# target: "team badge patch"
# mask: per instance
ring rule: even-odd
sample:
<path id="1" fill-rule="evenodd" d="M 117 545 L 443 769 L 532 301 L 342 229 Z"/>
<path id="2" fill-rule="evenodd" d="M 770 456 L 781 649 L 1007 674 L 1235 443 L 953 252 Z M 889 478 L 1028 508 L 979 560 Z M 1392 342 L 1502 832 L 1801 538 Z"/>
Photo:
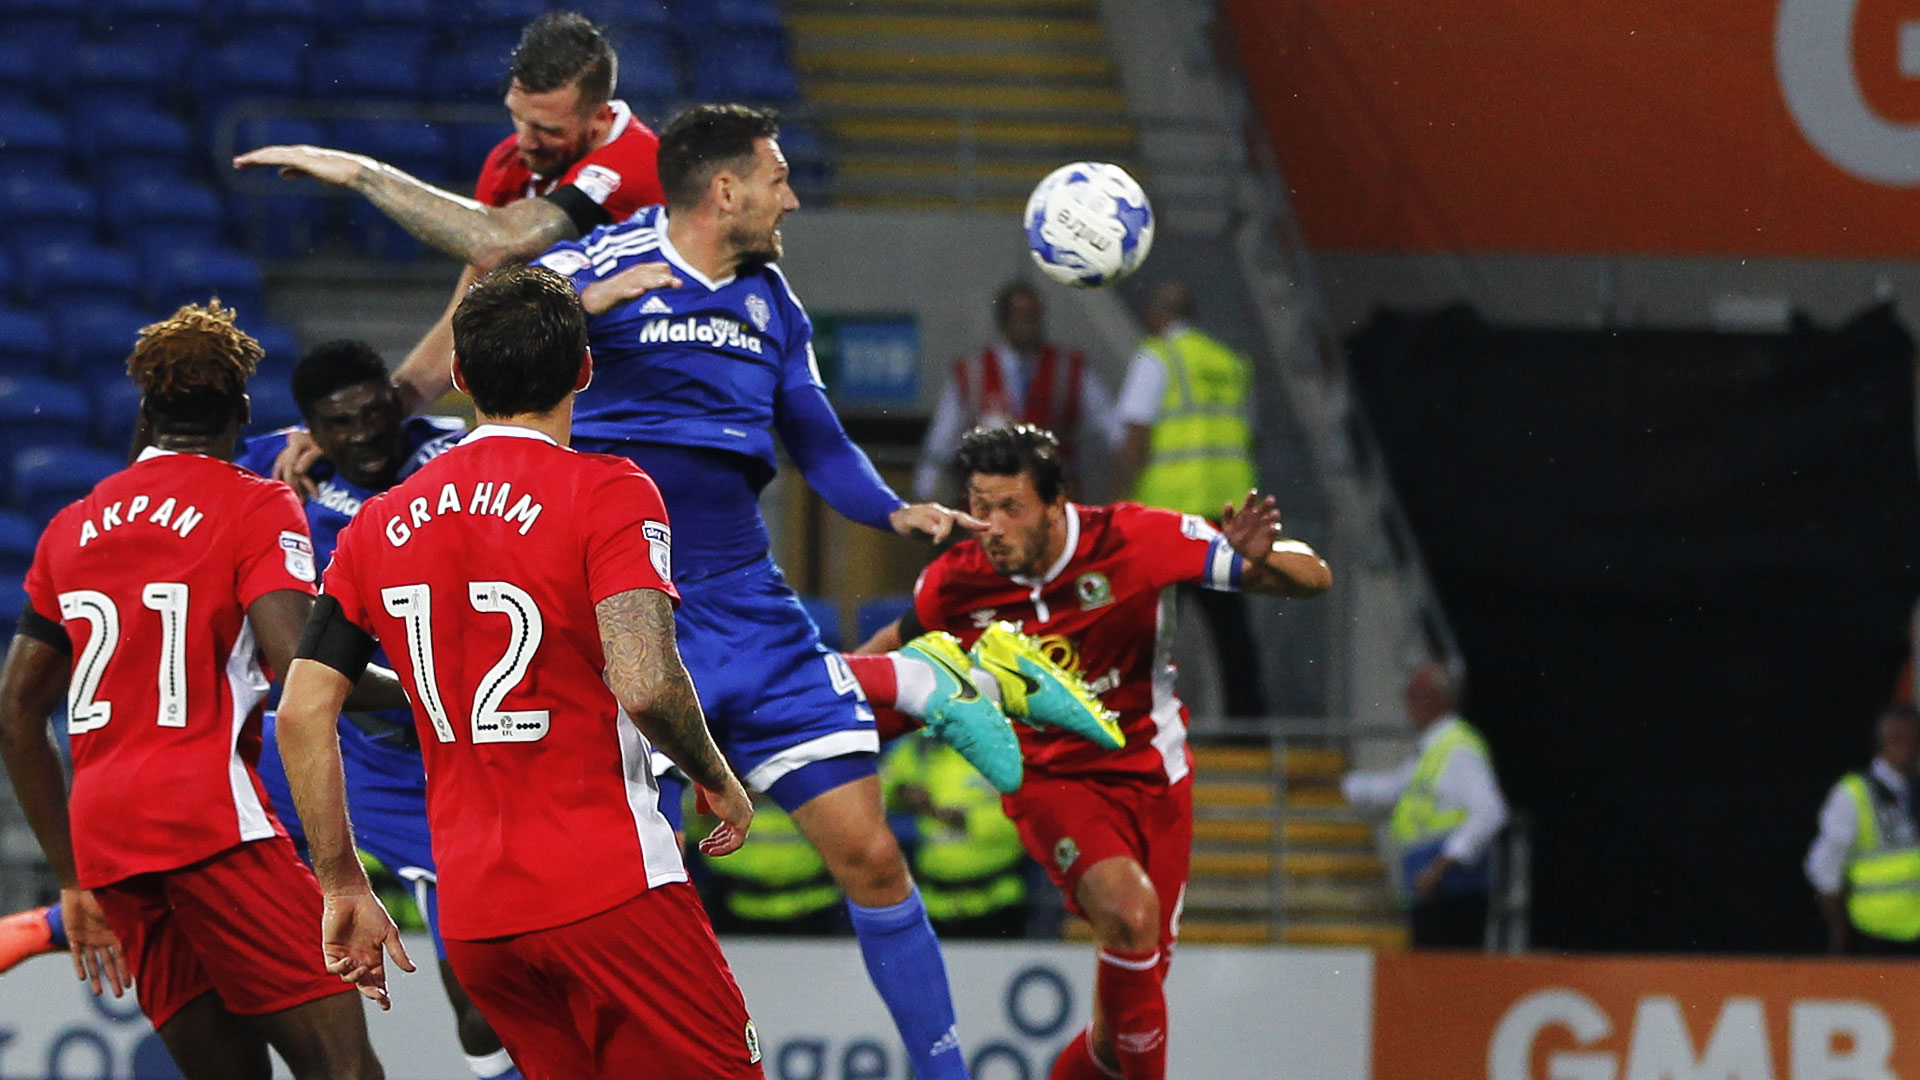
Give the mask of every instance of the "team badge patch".
<path id="1" fill-rule="evenodd" d="M 289 575 L 297 580 L 310 583 L 318 579 L 314 552 L 309 537 L 291 530 L 279 533 L 279 544 L 283 551 L 286 569 Z"/>
<path id="2" fill-rule="evenodd" d="M 671 581 L 671 527 L 663 522 L 648 520 L 643 523 L 643 534 L 648 542 L 650 563 L 663 581 Z"/>
<path id="3" fill-rule="evenodd" d="M 749 294 L 746 298 L 744 303 L 748 316 L 758 330 L 763 333 L 767 331 L 770 321 L 770 309 L 768 303 L 757 294 Z"/>
<path id="4" fill-rule="evenodd" d="M 749 1018 L 745 1026 L 744 1036 L 749 1055 L 749 1064 L 758 1063 L 763 1059 L 756 1028 L 754 1024 Z"/>
<path id="5" fill-rule="evenodd" d="M 596 203 L 604 203 L 609 196 L 621 186 L 622 179 L 619 173 L 600 165 L 589 165 L 581 170 L 572 183 Z"/>
<path id="6" fill-rule="evenodd" d="M 1091 610 L 1111 604 L 1114 598 L 1110 582 L 1104 574 L 1094 571 L 1083 574 L 1076 580 L 1075 587 L 1082 610 Z"/>
<path id="7" fill-rule="evenodd" d="M 1062 837 L 1054 847 L 1053 856 L 1057 866 L 1063 874 L 1080 858 L 1080 852 L 1075 841 L 1070 837 Z"/>
<path id="8" fill-rule="evenodd" d="M 569 250 L 561 250 L 548 253 L 535 260 L 535 264 L 569 277 L 592 266 L 592 260 L 582 252 Z"/>

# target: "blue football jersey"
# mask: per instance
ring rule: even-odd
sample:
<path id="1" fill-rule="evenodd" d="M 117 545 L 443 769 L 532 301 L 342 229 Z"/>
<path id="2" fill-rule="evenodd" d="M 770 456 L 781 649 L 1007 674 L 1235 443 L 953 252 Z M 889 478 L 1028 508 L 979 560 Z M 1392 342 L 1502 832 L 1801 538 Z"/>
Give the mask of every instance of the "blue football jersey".
<path id="1" fill-rule="evenodd" d="M 576 397 L 573 430 L 577 438 L 711 448 L 735 452 L 760 461 L 770 478 L 776 464 L 773 428 L 783 395 L 799 391 L 817 392 L 823 387 L 812 355 L 812 324 L 781 272 L 772 265 L 753 267 L 721 281 L 708 281 L 677 254 L 668 239 L 665 207 L 648 207 L 624 223 L 597 228 L 581 241 L 561 243 L 535 261 L 572 279 L 577 290 L 639 264 L 666 261 L 683 283 L 678 289 L 658 290 L 588 320 L 595 361 L 594 383 Z"/>

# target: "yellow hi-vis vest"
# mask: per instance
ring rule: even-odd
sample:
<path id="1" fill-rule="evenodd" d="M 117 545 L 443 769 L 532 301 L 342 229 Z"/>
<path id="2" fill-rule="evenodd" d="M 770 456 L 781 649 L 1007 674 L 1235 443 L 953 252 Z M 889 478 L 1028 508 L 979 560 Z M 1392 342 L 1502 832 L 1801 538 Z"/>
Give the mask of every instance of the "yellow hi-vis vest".
<path id="1" fill-rule="evenodd" d="M 956 751 L 935 739 L 923 738 L 907 740 L 887 757 L 883 772 L 889 789 L 908 784 L 924 787 L 936 807 L 961 809 L 966 820 L 958 829 L 926 815 L 917 820 L 918 843 L 912 867 L 930 918 L 943 921 L 976 918 L 1024 903 L 1028 895 L 1023 866 L 1024 850 L 1016 828 L 1003 812 L 1000 794 Z"/>
<path id="2" fill-rule="evenodd" d="M 1443 722 L 1445 726 L 1418 759 L 1412 777 L 1393 810 L 1391 824 L 1394 835 L 1403 846 L 1410 847 L 1443 837 L 1463 823 L 1468 816 L 1465 808 L 1440 809 L 1437 803 L 1437 783 L 1448 761 L 1456 750 L 1464 749 L 1492 763 L 1484 738 L 1467 722 L 1457 717 Z"/>
<path id="3" fill-rule="evenodd" d="M 768 922 L 779 922 L 802 918 L 839 903 L 843 895 L 831 877 L 821 856 L 803 837 L 791 818 L 770 802 L 757 802 L 748 842 L 729 856 L 707 860 L 712 873 L 725 880 L 724 905 L 737 918 Z"/>
<path id="4" fill-rule="evenodd" d="M 1846 776 L 1840 783 L 1854 801 L 1858 822 L 1858 833 L 1847 873 L 1849 888 L 1847 907 L 1850 920 L 1856 929 L 1873 937 L 1897 941 L 1920 940 L 1920 846 L 1911 842 L 1912 832 L 1906 830 L 1906 842 L 1894 847 L 1880 828 L 1875 802 L 1866 777 L 1858 773 Z"/>
<path id="5" fill-rule="evenodd" d="M 1216 519 L 1227 502 L 1238 506 L 1256 482 L 1251 453 L 1251 438 L 1246 414 L 1250 375 L 1247 361 L 1226 346 L 1196 330 L 1188 328 L 1144 341 L 1144 348 L 1159 360 L 1166 374 L 1166 388 L 1158 418 L 1152 427 L 1147 459 L 1132 497 L 1142 504 Z"/>

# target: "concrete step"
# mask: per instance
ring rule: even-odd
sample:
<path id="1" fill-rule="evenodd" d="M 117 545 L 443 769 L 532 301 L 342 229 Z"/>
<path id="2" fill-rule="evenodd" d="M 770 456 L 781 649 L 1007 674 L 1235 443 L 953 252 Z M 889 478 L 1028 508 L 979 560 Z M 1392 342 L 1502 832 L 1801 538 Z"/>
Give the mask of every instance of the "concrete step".
<path id="1" fill-rule="evenodd" d="M 829 133 L 851 152 L 861 143 L 871 144 L 876 150 L 889 147 L 920 148 L 930 145 L 955 145 L 964 139 L 987 151 L 1012 148 L 1065 157 L 1083 154 L 1108 154 L 1129 149 L 1135 140 L 1132 125 L 1115 121 L 1085 123 L 1021 118 L 996 118 L 967 121 L 949 116 L 830 115 L 826 122 Z"/>
<path id="2" fill-rule="evenodd" d="M 1276 892 L 1270 879 L 1254 879 L 1222 880 L 1209 879 L 1191 881 L 1187 889 L 1185 910 L 1190 914 L 1198 912 L 1215 914 L 1236 913 L 1264 915 L 1272 911 L 1276 903 Z"/>
<path id="3" fill-rule="evenodd" d="M 1311 779 L 1329 780 L 1336 783 L 1349 769 L 1346 753 L 1337 749 L 1304 747 L 1300 748 L 1289 748 L 1284 756 L 1284 772 L 1290 782 Z"/>
<path id="4" fill-rule="evenodd" d="M 1269 782 L 1238 780 L 1214 780 L 1201 778 L 1194 781 L 1193 797 L 1196 808 L 1201 807 L 1247 809 L 1271 809 L 1276 803 L 1275 787 Z"/>
<path id="5" fill-rule="evenodd" d="M 1273 862 L 1270 852 L 1227 852 L 1202 850 L 1191 853 L 1190 878 L 1264 879 L 1271 875 Z"/>
<path id="6" fill-rule="evenodd" d="M 1230 818 L 1226 819 L 1195 819 L 1194 840 L 1195 845 L 1230 845 L 1271 846 L 1275 823 L 1265 818 Z"/>
<path id="7" fill-rule="evenodd" d="M 1219 777 L 1225 774 L 1254 774 L 1263 778 L 1271 775 L 1273 758 L 1271 748 L 1227 745 L 1193 745 L 1192 749 L 1197 772 L 1213 777 Z"/>
<path id="8" fill-rule="evenodd" d="M 801 75 L 811 78 L 831 77 L 999 81 L 1013 78 L 1031 83 L 1036 80 L 1112 83 L 1114 72 L 1110 59 L 1103 55 L 1050 55 L 1035 53 L 985 53 L 873 52 L 857 49 L 812 49 L 796 49 L 795 64 Z"/>
<path id="9" fill-rule="evenodd" d="M 919 193 L 835 193 L 832 204 L 838 208 L 882 210 L 943 211 L 963 207 L 972 212 L 1009 216 L 1016 221 L 1025 208 L 1026 196 L 1014 197 L 981 195 L 966 200 L 952 191 Z"/>
<path id="10" fill-rule="evenodd" d="M 1291 877 L 1330 878 L 1349 880 L 1380 881 L 1385 879 L 1385 867 L 1379 858 L 1369 853 L 1290 851 L 1282 859 L 1282 871 Z"/>
<path id="11" fill-rule="evenodd" d="M 1408 938 L 1406 928 L 1400 925 L 1365 923 L 1291 923 L 1285 929 L 1281 940 L 1290 945 L 1368 948 L 1383 951 L 1406 951 Z"/>
<path id="12" fill-rule="evenodd" d="M 1373 829 L 1367 822 L 1354 820 L 1287 819 L 1282 826 L 1283 841 L 1290 847 L 1353 847 L 1371 849 L 1375 838 Z"/>
<path id="13" fill-rule="evenodd" d="M 1227 945 L 1263 945 L 1276 943 L 1275 927 L 1270 921 L 1244 918 L 1215 919 L 1189 916 L 1181 920 L 1179 939 L 1182 944 Z M 1086 921 L 1070 917 L 1062 926 L 1063 940 L 1089 943 L 1095 939 L 1092 928 Z"/>
<path id="14" fill-rule="evenodd" d="M 1347 805 L 1337 787 L 1312 787 L 1302 788 L 1290 786 L 1286 792 L 1285 805 L 1289 813 L 1299 810 L 1315 810 L 1344 809 Z"/>
<path id="15" fill-rule="evenodd" d="M 1098 16 L 1098 0 L 858 0 L 857 6 L 860 11 L 876 15 L 930 15 L 977 16 L 985 14 L 1035 17 L 1064 16 L 1091 18 Z M 845 14 L 856 7 L 856 0 L 787 0 L 783 6 L 791 13 Z"/>
<path id="16" fill-rule="evenodd" d="M 937 113 L 986 112 L 1009 115 L 1032 114 L 1041 119 L 1056 119 L 1055 113 L 1111 122 L 1125 118 L 1125 104 L 1118 92 L 1110 87 L 988 84 L 945 82 L 851 81 L 837 79 L 815 79 L 808 82 L 807 97 L 812 106 L 829 111 L 849 107 Z"/>
<path id="17" fill-rule="evenodd" d="M 999 45 L 1026 45 L 1067 52 L 1102 52 L 1105 43 L 1102 25 L 1093 18 L 1066 18 L 1052 19 L 990 15 L 981 16 L 896 14 L 860 15 L 797 12 L 788 16 L 787 23 L 800 48 L 810 50 L 827 42 L 861 41 L 910 51 L 944 41 L 951 51 L 983 51 Z M 967 47 L 963 50 L 952 50 L 955 44 Z"/>
<path id="18" fill-rule="evenodd" d="M 1367 917 L 1373 919 L 1397 919 L 1400 909 L 1396 899 L 1383 883 L 1323 880 L 1289 881 L 1285 892 L 1284 907 L 1290 919 L 1316 916 Z"/>

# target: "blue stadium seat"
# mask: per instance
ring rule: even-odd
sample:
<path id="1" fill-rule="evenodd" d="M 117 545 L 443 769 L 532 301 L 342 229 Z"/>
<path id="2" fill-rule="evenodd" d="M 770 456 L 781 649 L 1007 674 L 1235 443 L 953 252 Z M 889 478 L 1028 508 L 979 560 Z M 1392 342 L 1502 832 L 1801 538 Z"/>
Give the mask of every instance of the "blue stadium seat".
<path id="1" fill-rule="evenodd" d="M 870 639 L 873 635 L 899 618 L 913 607 L 913 598 L 911 593 L 901 593 L 873 597 L 861 603 L 856 612 L 857 636 L 856 646 Z"/>
<path id="2" fill-rule="evenodd" d="M 288 47 L 280 43 L 239 40 L 197 56 L 187 78 L 192 86 L 201 123 L 210 127 L 219 121 L 224 112 L 240 101 L 290 101 L 301 96 L 301 49 Z"/>
<path id="3" fill-rule="evenodd" d="M 12 503 L 16 509 L 41 523 L 46 522 L 68 504 L 86 495 L 94 486 L 126 465 L 126 454 L 81 446 L 52 446 L 42 445 L 19 451 L 12 458 Z"/>
<path id="4" fill-rule="evenodd" d="M 435 4 L 430 0 L 360 0 L 354 17 L 356 27 L 394 27 L 430 30 L 436 22 Z M 348 9 L 350 5 L 337 5 Z"/>
<path id="5" fill-rule="evenodd" d="M 340 122 L 333 127 L 334 146 L 369 155 L 432 183 L 447 184 L 448 150 L 447 134 L 441 126 L 402 120 L 361 120 Z M 423 248 L 417 240 L 364 200 L 351 200 L 345 208 L 346 233 L 358 251 L 385 259 L 405 261 L 421 255 Z M 464 175 L 450 183 L 456 188 L 468 191 L 479 166 L 477 162 Z"/>
<path id="6" fill-rule="evenodd" d="M 545 0 L 476 0 L 467 6 L 466 15 L 475 25 L 485 27 L 510 28 L 517 32 L 527 24 L 550 9 L 550 4 Z"/>
<path id="7" fill-rule="evenodd" d="M 799 599 L 808 616 L 818 628 L 821 642 L 830 650 L 838 651 L 842 649 L 842 636 L 839 610 L 837 605 L 827 599 L 813 595 L 801 594 Z"/>
<path id="8" fill-rule="evenodd" d="M 179 60 L 190 55 L 202 38 L 203 0 L 105 0 L 102 16 L 120 39 L 142 42 L 158 55 Z"/>
<path id="9" fill-rule="evenodd" d="M 70 60 L 71 95 L 78 112 L 118 107 L 142 107 L 150 109 L 162 105 L 178 73 L 179 57 L 157 51 L 146 41 L 124 34 L 113 40 L 81 43 Z"/>
<path id="10" fill-rule="evenodd" d="M 88 15 L 88 0 L 7 0 L 4 10 L 5 30 L 16 40 L 32 42 L 51 56 L 63 55 L 71 51 L 82 35 Z"/>
<path id="11" fill-rule="evenodd" d="M 0 577 L 0 620 L 10 620 L 16 623 L 27 607 L 27 598 L 24 585 L 24 574 L 16 576 L 11 575 Z"/>
<path id="12" fill-rule="evenodd" d="M 779 103 L 799 100 L 800 88 L 787 53 L 784 36 L 778 33 L 758 32 L 732 32 L 704 38 L 692 66 L 692 96 L 700 100 L 723 101 L 739 100 Z"/>
<path id="13" fill-rule="evenodd" d="M 487 56 L 495 58 L 500 72 L 505 74 L 508 59 L 517 45 L 522 30 L 516 26 L 492 26 L 480 25 L 466 19 L 450 20 L 441 27 L 441 45 L 448 52 L 459 51 Z"/>
<path id="14" fill-rule="evenodd" d="M 220 197 L 211 187 L 189 180 L 148 177 L 126 183 L 103 199 L 113 234 L 143 253 L 165 248 L 219 246 L 223 238 L 225 213 Z"/>
<path id="15" fill-rule="evenodd" d="M 626 35 L 618 47 L 619 63 L 619 92 L 624 98 L 660 101 L 671 100 L 680 96 L 682 87 L 677 51 L 665 33 L 637 31 Z"/>
<path id="16" fill-rule="evenodd" d="M 0 375 L 0 458 L 9 458 L 31 447 L 76 445 L 85 441 L 88 433 L 88 406 L 85 395 L 75 384 L 47 378 L 24 375 Z"/>
<path id="17" fill-rule="evenodd" d="M 25 40 L 0 40 L 0 100 L 11 102 L 24 102 L 41 94 L 45 88 L 40 74 L 42 65 L 40 52 Z"/>
<path id="18" fill-rule="evenodd" d="M 237 175 L 238 187 L 228 201 L 228 218 L 234 231 L 247 249 L 265 258 L 286 259 L 309 254 L 318 248 L 327 236 L 337 208 L 318 183 L 310 180 L 282 180 L 265 169 Z M 236 129 L 235 148 L 243 151 L 269 145 L 303 144 L 326 145 L 329 137 L 320 125 L 296 118 L 266 115 L 243 120 Z"/>
<path id="19" fill-rule="evenodd" d="M 325 99 L 415 101 L 426 95 L 424 42 L 409 52 L 403 39 L 385 44 L 359 43 L 311 52 L 307 60 L 307 90 L 314 97 Z"/>
<path id="20" fill-rule="evenodd" d="M 47 319 L 38 312 L 18 308 L 0 307 L 0 372 L 15 374 L 45 374 L 52 366 L 55 354 L 53 338 Z"/>
<path id="21" fill-rule="evenodd" d="M 275 371 L 288 375 L 299 360 L 300 351 L 297 339 L 293 333 L 284 326 L 261 317 L 239 320 L 241 328 L 254 337 L 263 349 L 264 355 L 259 367 L 262 372 Z"/>
<path id="22" fill-rule="evenodd" d="M 135 258 L 126 251 L 91 243 L 61 243 L 21 252 L 24 294 L 32 302 L 132 304 L 141 299 L 143 284 Z"/>
<path id="23" fill-rule="evenodd" d="M 69 138 L 66 126 L 61 118 L 43 110 L 27 106 L 0 102 L 0 173 L 59 174 L 62 170 L 69 150 Z"/>
<path id="24" fill-rule="evenodd" d="M 16 295 L 17 278 L 11 257 L 0 251 L 0 304 L 6 303 L 7 299 Z"/>
<path id="25" fill-rule="evenodd" d="M 206 304 L 211 297 L 219 297 L 225 306 L 235 309 L 242 318 L 259 316 L 264 311 L 261 273 L 253 259 L 243 253 L 221 248 L 183 248 L 149 254 L 145 265 L 153 307 L 169 312 L 180 305 L 190 303 Z"/>
<path id="26" fill-rule="evenodd" d="M 465 122 L 443 126 L 449 141 L 448 173 L 456 190 L 470 194 L 482 166 L 494 148 L 513 133 L 512 127 L 500 122 Z"/>
<path id="27" fill-rule="evenodd" d="M 56 301 L 47 306 L 49 321 L 54 331 L 53 360 L 54 370 L 92 385 L 104 380 L 125 379 L 125 362 L 135 343 L 140 329 L 157 320 L 143 308 L 123 303 L 104 303 L 94 302 L 71 304 Z"/>
<path id="28" fill-rule="evenodd" d="M 0 181 L 0 229 L 4 229 L 4 238 L 18 258 L 21 249 L 66 242 L 89 242 L 96 233 L 97 202 L 89 191 L 77 184 L 47 176 L 11 176 Z"/>
<path id="29" fill-rule="evenodd" d="M 314 0 L 214 0 L 218 8 L 218 21 L 231 39 L 284 48 L 297 48 L 317 42 L 320 21 L 319 4 Z"/>
<path id="30" fill-rule="evenodd" d="M 504 96 L 508 57 L 470 50 L 462 50 L 438 56 L 431 62 L 427 93 L 434 100 L 454 102 L 496 103 Z M 491 125 L 497 133 L 499 125 Z"/>
<path id="31" fill-rule="evenodd" d="M 118 378 L 101 377 L 88 383 L 94 413 L 93 440 L 95 444 L 107 448 L 129 445 L 138 417 L 142 392 L 123 372 Z"/>
<path id="32" fill-rule="evenodd" d="M 192 172 L 195 146 L 187 126 L 176 113 L 134 103 L 117 106 L 92 106 L 72 111 L 74 132 L 81 133 L 85 151 L 79 163 L 97 184 L 110 178 L 105 173 L 159 176 L 184 176 Z"/>
<path id="33" fill-rule="evenodd" d="M 304 422 L 287 379 L 275 373 L 259 374 L 249 382 L 248 387 L 251 409 L 251 419 L 245 430 L 248 435 L 258 434 Z"/>
<path id="34" fill-rule="evenodd" d="M 23 577 L 31 565 L 40 530 L 36 522 L 27 516 L 0 510 L 0 577 L 15 579 Z"/>
<path id="35" fill-rule="evenodd" d="M 784 31 L 785 21 L 776 0 L 707 0 L 703 3 L 682 3 L 678 10 L 682 24 L 690 34 L 702 34 L 713 31 Z"/>
<path id="36" fill-rule="evenodd" d="M 673 31 L 675 26 L 672 11 L 665 0 L 586 0 L 572 6 L 607 31 L 614 46 L 623 58 L 625 54 L 623 44 L 626 32 L 634 30 Z"/>

